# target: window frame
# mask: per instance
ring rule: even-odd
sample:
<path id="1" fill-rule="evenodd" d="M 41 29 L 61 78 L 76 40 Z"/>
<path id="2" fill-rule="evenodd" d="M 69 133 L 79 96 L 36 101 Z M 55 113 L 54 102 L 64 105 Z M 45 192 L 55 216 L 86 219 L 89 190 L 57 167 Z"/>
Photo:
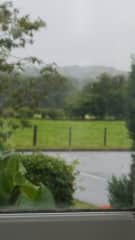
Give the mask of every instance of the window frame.
<path id="1" fill-rule="evenodd" d="M 102 240 L 130 240 L 135 239 L 135 210 L 131 211 L 97 212 L 73 212 L 47 213 L 43 212 L 31 213 L 2 213 L 0 215 L 0 233 L 1 239 L 6 240 L 28 240 L 40 240 L 44 239 L 48 240 L 52 239 L 59 240 L 79 240 L 83 239 Z"/>

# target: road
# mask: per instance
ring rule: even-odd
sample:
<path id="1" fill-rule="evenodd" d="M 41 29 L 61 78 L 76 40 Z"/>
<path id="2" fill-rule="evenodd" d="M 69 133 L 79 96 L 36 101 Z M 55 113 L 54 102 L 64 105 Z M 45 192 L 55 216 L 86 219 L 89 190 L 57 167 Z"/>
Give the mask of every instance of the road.
<path id="1" fill-rule="evenodd" d="M 109 203 L 107 186 L 108 188 L 108 181 L 111 177 L 113 175 L 118 176 L 118 177 L 124 174 L 124 175 L 128 175 L 130 170 L 131 160 L 131 153 L 129 152 L 71 152 L 67 151 L 69 152 L 48 152 L 44 153 L 53 156 L 59 156 L 64 159 L 67 163 L 71 163 L 74 160 L 78 160 L 79 164 L 78 163 L 77 169 L 80 173 L 76 181 L 76 187 L 77 185 L 76 191 L 74 197 L 82 201 L 95 204 L 99 206 L 106 205 L 110 204 Z"/>

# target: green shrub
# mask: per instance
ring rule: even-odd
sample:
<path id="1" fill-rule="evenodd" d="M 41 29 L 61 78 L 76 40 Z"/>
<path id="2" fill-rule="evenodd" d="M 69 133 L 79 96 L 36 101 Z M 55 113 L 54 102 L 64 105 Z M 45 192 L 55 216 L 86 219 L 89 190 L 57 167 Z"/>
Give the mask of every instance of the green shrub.
<path id="1" fill-rule="evenodd" d="M 33 118 L 37 120 L 42 119 L 42 118 L 41 114 L 36 113 L 36 114 L 33 115 Z"/>
<path id="2" fill-rule="evenodd" d="M 75 189 L 75 181 L 76 175 L 75 168 L 75 164 L 66 164 L 64 160 L 57 158 L 52 157 L 39 154 L 26 155 L 22 154 L 12 154 L 14 155 L 10 155 L 7 157 L 9 164 L 11 161 L 11 163 L 15 164 L 19 162 L 22 163 L 25 169 L 25 176 L 28 181 L 35 186 L 39 187 L 43 185 L 44 186 L 49 190 L 53 197 L 57 208 L 67 208 L 72 206 L 73 204 L 73 196 Z M 16 197 L 16 193 L 12 192 L 10 195 L 10 191 L 7 196 L 11 195 L 11 200 L 14 199 L 15 204 L 18 197 L 18 191 Z M 21 201 L 21 205 L 25 204 L 26 207 L 28 205 L 27 204 L 26 200 L 23 204 Z M 11 172 L 12 175 L 15 176 L 15 172 Z M 50 206 L 48 202 L 48 209 L 49 207 Z M 2 187 L 2 185 L 0 189 L 1 191 Z M 45 205 L 46 209 L 47 205 Z"/>
<path id="3" fill-rule="evenodd" d="M 73 203 L 73 194 L 75 190 L 75 176 L 76 178 L 75 168 L 74 164 L 70 165 L 66 164 L 64 160 L 57 158 L 52 157 L 43 155 L 41 154 L 35 154 L 31 155 L 24 155 L 21 157 L 25 167 L 27 171 L 27 178 L 33 183 L 37 185 L 37 184 L 42 183 L 49 188 L 53 195 L 55 200 L 55 202 L 57 205 L 57 207 L 68 207 L 72 205 Z"/>
<path id="4" fill-rule="evenodd" d="M 65 119 L 65 114 L 63 109 L 49 109 L 48 111 L 48 115 L 50 119 L 55 120 L 60 120 Z"/>
<path id="5" fill-rule="evenodd" d="M 8 122 L 9 127 L 14 130 L 18 129 L 19 127 L 20 129 L 20 123 L 14 119 L 10 119 Z"/>
<path id="6" fill-rule="evenodd" d="M 41 108 L 37 110 L 37 113 L 41 115 L 42 119 L 48 119 L 57 120 L 61 120 L 65 119 L 65 113 L 63 109 L 56 109 L 52 108 L 44 109 L 46 108 Z"/>
<path id="7" fill-rule="evenodd" d="M 109 194 L 109 200 L 112 207 L 112 208 L 117 209 L 132 208 L 133 206 L 133 191 L 132 182 L 130 178 L 125 176 L 120 177 L 118 178 L 114 176 L 113 176 L 109 182 L 108 186 Z"/>
<path id="8" fill-rule="evenodd" d="M 28 107 L 23 107 L 19 109 L 18 112 L 18 117 L 20 118 L 24 118 L 22 119 L 27 118 L 32 118 L 33 116 L 33 110 L 32 110 Z"/>
<path id="9" fill-rule="evenodd" d="M 43 108 L 39 108 L 36 112 L 36 115 L 40 116 L 40 120 L 42 118 L 43 119 L 47 119 L 48 115 L 48 109 Z"/>
<path id="10" fill-rule="evenodd" d="M 24 128 L 31 128 L 32 126 L 31 122 L 27 119 L 20 119 L 20 123 L 23 129 Z"/>
<path id="11" fill-rule="evenodd" d="M 2 208 L 23 209 L 55 209 L 55 204 L 53 196 L 51 192 L 46 186 L 41 183 L 37 184 L 39 185 L 35 185 L 27 179 L 27 171 L 23 164 L 21 160 L 21 155 L 13 155 L 9 152 L 4 152 L 0 154 L 0 207 Z"/>
<path id="12" fill-rule="evenodd" d="M 2 114 L 3 117 L 5 118 L 16 117 L 16 113 L 14 109 L 10 107 L 3 109 Z"/>

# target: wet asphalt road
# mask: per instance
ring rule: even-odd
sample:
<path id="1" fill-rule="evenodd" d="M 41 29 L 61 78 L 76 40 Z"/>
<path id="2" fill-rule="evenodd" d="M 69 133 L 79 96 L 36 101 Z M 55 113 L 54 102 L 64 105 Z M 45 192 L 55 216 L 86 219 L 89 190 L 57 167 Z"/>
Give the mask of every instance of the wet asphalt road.
<path id="1" fill-rule="evenodd" d="M 67 163 L 71 163 L 74 159 L 79 161 L 77 168 L 78 169 L 80 173 L 76 181 L 77 188 L 75 194 L 75 198 L 76 198 L 82 201 L 95 204 L 100 206 L 109 204 L 108 197 L 108 192 L 107 188 L 108 184 L 108 181 L 112 175 L 119 176 L 124 175 L 122 174 L 128 175 L 129 173 L 131 162 L 131 153 L 129 152 L 75 152 L 71 152 L 67 151 L 69 152 L 46 152 L 45 154 L 51 155 L 54 156 L 59 156 L 64 159 Z"/>

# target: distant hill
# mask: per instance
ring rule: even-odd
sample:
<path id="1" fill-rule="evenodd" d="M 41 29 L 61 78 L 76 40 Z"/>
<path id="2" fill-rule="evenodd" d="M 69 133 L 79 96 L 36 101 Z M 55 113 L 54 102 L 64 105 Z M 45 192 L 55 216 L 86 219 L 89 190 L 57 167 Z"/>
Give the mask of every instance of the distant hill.
<path id="1" fill-rule="evenodd" d="M 57 71 L 64 76 L 70 79 L 74 82 L 75 86 L 77 83 L 79 88 L 80 87 L 83 86 L 86 82 L 91 81 L 96 81 L 101 74 L 106 73 L 112 76 L 119 75 L 123 74 L 126 78 L 128 76 L 128 72 L 119 70 L 112 67 L 100 66 L 81 66 L 75 65 L 77 66 L 65 66 L 63 67 L 57 66 Z M 41 67 L 30 66 L 32 65 L 27 65 L 22 73 L 22 75 L 28 76 L 31 77 L 35 77 L 37 78 L 40 74 L 40 69 L 44 67 L 44 65 L 39 66 Z"/>
<path id="2" fill-rule="evenodd" d="M 112 76 L 123 74 L 123 75 L 127 76 L 128 73 L 120 70 L 114 69 L 116 68 L 101 66 L 79 66 L 75 65 L 77 66 L 70 66 L 58 67 L 58 71 L 65 76 L 75 80 L 78 80 L 79 82 L 91 80 L 96 80 L 101 74 L 106 73 L 111 75 Z"/>

